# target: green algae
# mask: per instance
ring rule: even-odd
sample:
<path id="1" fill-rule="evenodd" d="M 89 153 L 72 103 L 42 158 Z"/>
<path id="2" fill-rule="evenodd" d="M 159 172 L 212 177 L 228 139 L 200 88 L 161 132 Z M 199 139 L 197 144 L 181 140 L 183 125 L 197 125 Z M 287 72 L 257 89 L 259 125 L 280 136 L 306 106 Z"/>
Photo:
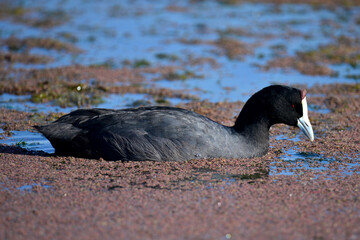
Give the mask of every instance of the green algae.
<path id="1" fill-rule="evenodd" d="M 164 60 L 176 61 L 180 59 L 177 55 L 173 54 L 159 53 L 155 55 L 157 59 Z"/>
<path id="2" fill-rule="evenodd" d="M 39 90 L 37 93 L 33 93 L 30 100 L 36 103 L 41 103 L 52 102 L 56 105 L 63 107 L 74 107 L 72 106 L 81 107 L 95 105 L 99 104 L 103 102 L 102 96 L 104 95 L 104 90 L 96 86 L 91 86 L 87 84 L 69 84 L 65 82 L 57 82 L 59 83 L 49 85 L 47 84 L 39 84 Z"/>
<path id="3" fill-rule="evenodd" d="M 14 22 L 24 24 L 32 27 L 45 28 L 49 28 L 61 25 L 69 20 L 71 18 L 64 11 L 60 10 L 46 10 L 34 8 L 24 7 L 24 3 L 15 1 L 13 2 L 4 0 L 6 1 L 0 3 L 0 20 L 5 18 L 10 20 Z"/>
<path id="4" fill-rule="evenodd" d="M 352 79 L 357 81 L 360 80 L 360 74 L 348 74 L 344 77 Z"/>
<path id="5" fill-rule="evenodd" d="M 60 32 L 62 33 L 57 34 L 61 37 L 71 43 L 75 43 L 78 42 L 79 38 L 78 40 L 78 37 L 73 34 L 69 32 Z"/>
<path id="6" fill-rule="evenodd" d="M 144 59 L 139 59 L 141 60 L 135 60 L 133 64 L 132 65 L 134 68 L 147 67 L 151 65 L 151 64 L 148 60 Z"/>
<path id="7" fill-rule="evenodd" d="M 91 64 L 90 63 L 89 67 L 96 68 L 101 68 L 112 69 L 116 68 L 116 63 L 113 59 L 109 59 L 101 63 Z"/>
<path id="8" fill-rule="evenodd" d="M 164 79 L 168 80 L 169 81 L 174 81 L 179 80 L 184 81 L 191 78 L 203 78 L 203 75 L 199 75 L 192 71 L 188 70 L 183 70 L 185 71 L 178 71 L 180 72 L 172 71 L 171 71 L 167 73 L 163 74 Z"/>

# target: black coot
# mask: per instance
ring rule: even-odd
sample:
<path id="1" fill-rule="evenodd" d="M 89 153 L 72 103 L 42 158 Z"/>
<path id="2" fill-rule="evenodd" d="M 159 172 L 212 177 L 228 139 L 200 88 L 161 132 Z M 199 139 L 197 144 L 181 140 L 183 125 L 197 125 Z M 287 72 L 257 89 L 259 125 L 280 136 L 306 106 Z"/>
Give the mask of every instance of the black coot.
<path id="1" fill-rule="evenodd" d="M 247 158 L 261 156 L 267 152 L 269 144 L 269 128 L 275 123 L 283 123 L 293 126 L 298 126 L 312 142 L 314 138 L 313 131 L 308 116 L 306 97 L 306 91 L 279 85 L 274 85 L 265 88 L 254 94 L 245 104 L 233 127 L 224 126 L 194 112 L 179 108 L 154 106 L 125 109 L 120 110 L 100 109 L 76 110 L 45 126 L 35 126 L 49 140 L 55 149 L 55 153 L 59 155 L 70 155 L 88 158 L 102 158 L 109 160 L 140 161 L 144 160 L 161 161 L 183 161 L 198 158 Z"/>

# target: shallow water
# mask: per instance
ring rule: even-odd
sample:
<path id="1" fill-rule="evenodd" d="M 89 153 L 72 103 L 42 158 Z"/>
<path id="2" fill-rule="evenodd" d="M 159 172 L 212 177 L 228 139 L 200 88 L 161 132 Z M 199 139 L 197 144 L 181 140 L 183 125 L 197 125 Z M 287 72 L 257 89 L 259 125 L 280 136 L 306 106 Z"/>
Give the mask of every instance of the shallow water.
<path id="1" fill-rule="evenodd" d="M 360 166 L 360 154 L 359 158 L 355 159 L 351 162 L 345 162 L 341 159 L 330 158 L 325 156 L 321 154 L 310 152 L 305 152 L 299 151 L 298 147 L 294 147 L 287 150 L 270 164 L 270 170 L 269 175 L 295 175 L 304 173 L 306 171 L 310 171 L 315 173 L 315 175 L 329 171 L 330 173 L 334 163 L 339 168 L 341 173 L 345 176 L 349 174 L 353 174 L 352 168 Z M 278 163 L 283 163 L 280 168 L 277 165 Z M 295 137 L 294 141 L 299 141 L 299 139 Z"/>
<path id="2" fill-rule="evenodd" d="M 291 167 L 283 169 L 279 172 L 274 164 L 270 167 L 270 175 L 294 175 L 297 170 L 306 169 L 306 170 L 321 171 L 327 170 L 330 162 L 337 161 L 334 159 L 327 158 L 319 154 L 299 152 L 296 148 L 292 148 L 291 150 L 285 151 L 283 156 L 279 157 L 279 160 L 284 161 L 287 163 L 292 163 Z"/>
<path id="3" fill-rule="evenodd" d="M 31 97 L 30 95 L 26 95 L 18 96 L 17 95 L 4 93 L 0 95 L 0 107 L 14 110 L 30 112 L 47 112 L 45 113 L 52 112 L 69 112 L 76 109 L 75 107 L 62 108 L 58 106 L 54 106 L 53 104 L 49 103 L 35 103 L 31 101 Z"/>
<path id="4" fill-rule="evenodd" d="M 158 1 L 141 0 L 120 2 L 113 0 L 102 2 L 80 0 L 76 1 L 67 0 L 59 2 L 55 0 L 45 1 L 23 1 L 24 7 L 65 13 L 69 20 L 58 26 L 44 29 L 32 27 L 4 20 L 0 20 L 0 36 L 4 38 L 15 36 L 20 38 L 35 36 L 48 37 L 71 42 L 85 52 L 72 54 L 35 48 L 29 52 L 54 57 L 54 63 L 31 65 L 31 67 L 46 68 L 79 64 L 83 65 L 100 64 L 110 61 L 114 67 L 122 67 L 124 60 L 134 61 L 144 59 L 152 65 L 182 65 L 187 62 L 188 56 L 214 58 L 219 63 L 217 68 L 207 65 L 191 66 L 185 65 L 182 69 L 191 69 L 205 79 L 188 79 L 184 82 L 159 81 L 158 85 L 163 87 L 192 90 L 202 99 L 208 99 L 212 101 L 228 101 L 245 100 L 254 92 L 271 83 L 296 84 L 306 84 L 310 86 L 316 83 L 354 82 L 344 76 L 353 70 L 343 65 L 333 66 L 339 73 L 339 77 L 317 76 L 305 76 L 294 71 L 286 72 L 276 70 L 269 72 L 261 72 L 254 64 L 261 64 L 272 58 L 275 46 L 282 46 L 290 55 L 300 50 L 316 48 L 320 44 L 326 44 L 332 39 L 328 36 L 360 35 L 360 27 L 356 23 L 356 17 L 360 8 L 354 7 L 349 10 L 339 8 L 333 11 L 324 8 L 314 9 L 310 5 L 296 4 L 285 4 L 278 7 L 272 4 L 251 4 L 227 5 L 212 1 L 183 1 L 175 6 L 164 0 Z M 209 41 L 219 40 L 223 32 L 231 28 L 244 30 L 243 34 L 227 34 L 226 36 L 248 43 L 256 44 L 253 55 L 246 56 L 240 61 L 231 59 L 221 54 L 216 46 L 209 44 L 182 44 L 181 39 Z M 159 53 L 176 56 L 181 62 L 156 58 Z M 336 27 L 323 23 L 327 21 L 337 23 Z M 24 63 L 16 67 L 27 67 Z M 201 88 L 202 92 L 194 91 Z"/>
<path id="5" fill-rule="evenodd" d="M 34 184 L 30 184 L 21 186 L 17 188 L 19 190 L 23 192 L 32 192 L 34 187 L 42 187 L 40 188 L 48 189 L 52 187 L 52 186 L 39 183 L 40 184 L 35 183 Z"/>
<path id="6" fill-rule="evenodd" d="M 24 131 L 11 131 L 12 135 L 13 136 L 7 137 L 3 138 L 5 139 L 0 139 L 0 144 L 5 144 L 9 145 L 18 146 L 31 151 L 43 151 L 49 153 L 54 153 L 55 151 L 50 142 L 41 134 L 36 132 Z"/>
<path id="7" fill-rule="evenodd" d="M 53 186 L 42 183 L 31 183 L 33 184 L 28 184 L 20 186 L 15 189 L 21 191 L 19 192 L 30 193 L 34 191 L 34 186 L 36 188 L 51 189 L 52 187 Z M 0 191 L 12 191 L 9 188 L 5 187 L 2 186 L 2 183 L 0 183 Z"/>
<path id="8" fill-rule="evenodd" d="M 65 108 L 57 106 L 51 103 L 32 103 L 30 95 L 20 96 L 5 93 L 0 95 L 0 108 L 4 108 L 16 110 L 20 111 L 33 112 L 45 112 L 43 113 L 58 112 L 68 113 L 71 111 L 78 109 L 78 107 L 67 107 Z M 88 107 L 107 108 L 118 109 L 130 107 L 134 107 L 148 105 L 154 105 L 158 104 L 153 97 L 146 94 L 135 94 L 130 93 L 126 94 L 109 94 L 103 98 L 103 102 L 99 104 Z M 189 102 L 189 100 L 183 100 L 175 98 L 163 98 L 165 104 L 176 105 L 176 104 Z"/>
<path id="9" fill-rule="evenodd" d="M 329 158 L 322 155 L 310 152 L 301 152 L 295 147 L 285 151 L 282 155 L 275 159 L 270 164 L 270 172 L 259 172 L 252 175 L 230 174 L 210 171 L 209 169 L 201 169 L 197 170 L 197 174 L 200 174 L 198 179 L 195 174 L 193 179 L 187 181 L 210 183 L 213 182 L 221 182 L 223 181 L 230 184 L 240 180 L 250 180 L 260 178 L 262 178 L 267 175 L 273 176 L 276 175 L 294 175 L 301 174 L 305 171 L 312 171 L 318 174 L 331 170 L 331 164 L 338 162 L 340 161 L 333 158 Z M 27 131 L 12 131 L 12 136 L 0 140 L 0 144 L 4 144 L 16 146 L 32 151 L 42 151 L 51 154 L 55 152 L 55 151 L 50 142 L 40 133 Z M 348 174 L 353 174 L 352 168 L 359 166 L 359 159 L 354 159 L 353 163 L 343 163 L 339 166 L 344 176 Z M 201 179 L 201 173 L 211 174 L 211 179 L 205 181 Z M 290 138 L 292 141 L 296 142 L 300 141 L 300 137 L 296 135 Z M 289 139 L 289 136 L 279 135 L 275 138 L 279 140 L 284 139 Z M 276 165 L 279 163 L 285 163 L 285 165 L 280 168 Z"/>

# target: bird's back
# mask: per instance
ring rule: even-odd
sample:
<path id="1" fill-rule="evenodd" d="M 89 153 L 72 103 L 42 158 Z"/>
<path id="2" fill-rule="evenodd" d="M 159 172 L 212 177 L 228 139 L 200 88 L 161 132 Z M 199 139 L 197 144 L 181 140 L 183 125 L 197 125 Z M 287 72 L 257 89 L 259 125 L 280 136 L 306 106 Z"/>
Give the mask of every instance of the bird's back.
<path id="1" fill-rule="evenodd" d="M 229 131 L 223 126 L 199 114 L 184 109 L 168 107 L 143 107 L 119 110 L 98 109 L 78 110 L 73 112 L 60 118 L 56 121 L 48 125 L 36 128 L 48 138 L 56 150 L 56 154 L 63 155 L 72 155 L 82 157 L 97 158 L 101 157 L 108 160 L 131 160 L 178 161 L 182 161 L 194 158 L 205 157 L 209 157 L 207 153 L 212 151 L 217 152 L 212 146 L 216 141 L 216 138 L 225 134 L 221 131 Z"/>

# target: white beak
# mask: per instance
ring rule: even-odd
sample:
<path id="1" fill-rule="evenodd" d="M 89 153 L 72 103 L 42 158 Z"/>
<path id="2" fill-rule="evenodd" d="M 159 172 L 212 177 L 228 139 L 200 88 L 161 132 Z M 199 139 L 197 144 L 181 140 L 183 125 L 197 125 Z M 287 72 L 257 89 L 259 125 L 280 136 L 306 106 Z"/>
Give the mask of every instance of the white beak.
<path id="1" fill-rule="evenodd" d="M 308 117 L 308 109 L 307 105 L 306 96 L 302 101 L 303 116 L 302 117 L 298 119 L 298 126 L 311 141 L 315 140 L 314 139 L 314 135 L 312 127 L 310 121 Z"/>

